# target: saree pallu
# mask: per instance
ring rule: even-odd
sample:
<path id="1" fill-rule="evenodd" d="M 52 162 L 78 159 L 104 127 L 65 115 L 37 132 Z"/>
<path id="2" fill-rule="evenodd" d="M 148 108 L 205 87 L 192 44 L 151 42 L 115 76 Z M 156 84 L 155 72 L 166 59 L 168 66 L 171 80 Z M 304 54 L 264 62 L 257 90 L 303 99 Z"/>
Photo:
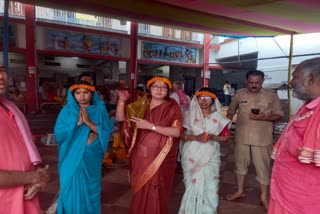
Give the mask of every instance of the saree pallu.
<path id="1" fill-rule="evenodd" d="M 80 110 L 79 106 L 70 92 L 68 94 L 68 102 L 60 112 L 54 129 L 56 138 L 58 143 L 59 160 L 58 164 L 58 168 L 60 179 L 60 191 L 58 201 L 58 214 L 64 213 L 69 214 L 77 213 L 78 214 L 87 214 L 100 213 L 100 198 L 101 188 L 100 184 L 101 176 L 101 166 L 104 154 L 107 148 L 111 129 L 108 115 L 103 102 L 99 96 L 95 92 L 92 101 L 92 105 L 86 107 L 90 120 L 96 124 L 98 132 L 97 136 L 90 144 L 86 144 L 90 131 L 89 127 L 83 123 L 78 127 L 77 124 Z"/>
<path id="2" fill-rule="evenodd" d="M 131 125 L 125 124 L 127 134 L 128 132 L 135 133 L 131 135 L 130 149 L 130 178 L 133 195 L 130 207 L 130 213 L 143 214 L 147 214 L 151 213 L 156 214 L 161 214 L 168 213 L 168 208 L 172 187 L 176 163 L 176 155 L 179 139 L 165 136 L 150 130 L 138 129 L 127 129 Z M 136 109 L 129 105 L 129 109 L 135 110 L 136 114 L 126 114 L 130 117 L 139 115 L 146 120 L 151 122 L 158 126 L 175 127 L 182 129 L 181 123 L 182 117 L 179 106 L 173 99 L 169 98 L 169 100 L 149 111 L 149 106 L 144 106 L 145 112 L 139 111 L 143 108 Z M 149 104 L 151 102 L 144 102 L 142 97 L 138 102 Z M 140 106 L 135 103 L 135 107 Z M 125 123 L 130 122 L 127 119 Z"/>

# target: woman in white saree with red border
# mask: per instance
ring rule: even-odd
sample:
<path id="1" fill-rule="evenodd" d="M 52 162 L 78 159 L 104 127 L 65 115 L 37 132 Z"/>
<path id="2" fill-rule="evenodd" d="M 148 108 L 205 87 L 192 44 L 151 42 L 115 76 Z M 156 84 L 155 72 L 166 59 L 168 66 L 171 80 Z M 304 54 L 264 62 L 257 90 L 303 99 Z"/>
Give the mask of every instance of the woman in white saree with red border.
<path id="1" fill-rule="evenodd" d="M 182 157 L 181 161 L 183 169 L 185 187 L 186 189 L 182 200 L 179 213 L 182 214 L 211 213 L 216 213 L 219 199 L 218 194 L 219 179 L 220 159 L 220 147 L 219 142 L 228 142 L 230 138 L 228 128 L 231 123 L 229 119 L 224 116 L 220 109 L 220 103 L 214 93 L 208 88 L 201 88 L 192 99 L 190 106 L 189 112 L 187 112 L 183 124 L 186 130 L 182 137 L 185 141 L 182 148 Z"/>

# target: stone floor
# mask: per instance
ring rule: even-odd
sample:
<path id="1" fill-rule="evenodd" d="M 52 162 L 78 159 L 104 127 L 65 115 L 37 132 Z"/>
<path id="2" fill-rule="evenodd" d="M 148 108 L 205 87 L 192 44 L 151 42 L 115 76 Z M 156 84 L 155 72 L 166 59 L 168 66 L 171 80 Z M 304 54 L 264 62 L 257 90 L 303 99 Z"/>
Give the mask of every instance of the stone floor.
<path id="1" fill-rule="evenodd" d="M 261 205 L 260 205 L 258 185 L 255 179 L 254 171 L 254 167 L 250 167 L 249 174 L 247 177 L 246 188 L 246 197 L 235 201 L 230 202 L 224 199 L 226 195 L 235 191 L 236 191 L 235 178 L 233 171 L 233 143 L 221 144 L 222 159 L 221 170 L 221 180 L 220 197 L 219 214 L 262 214 L 267 213 Z M 106 167 L 102 169 L 104 175 L 101 182 L 102 188 L 101 202 L 102 208 L 102 213 L 123 214 L 128 213 L 128 209 L 131 195 L 130 190 L 130 186 L 128 182 L 127 166 L 122 164 Z M 59 188 L 57 169 L 57 146 L 46 146 L 40 142 L 40 137 L 48 133 L 52 133 L 56 115 L 52 114 L 38 114 L 36 115 L 27 115 L 37 146 L 42 156 L 44 163 L 50 164 L 50 170 L 52 177 L 48 186 L 44 192 L 40 192 L 39 195 L 41 206 L 44 210 L 48 207 L 54 198 Z M 183 179 L 183 175 L 177 170 L 174 182 L 174 187 L 171 199 L 171 203 L 169 213 L 172 214 L 178 213 L 180 203 L 184 190 Z"/>

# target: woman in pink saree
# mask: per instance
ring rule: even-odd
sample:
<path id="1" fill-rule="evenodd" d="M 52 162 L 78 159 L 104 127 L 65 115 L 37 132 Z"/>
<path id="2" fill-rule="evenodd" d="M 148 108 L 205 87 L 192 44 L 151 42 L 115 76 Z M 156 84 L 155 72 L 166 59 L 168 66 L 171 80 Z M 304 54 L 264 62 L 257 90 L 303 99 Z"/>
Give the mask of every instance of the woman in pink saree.
<path id="1" fill-rule="evenodd" d="M 182 115 L 178 104 L 172 98 L 168 97 L 168 92 L 172 87 L 171 81 L 163 77 L 155 77 L 148 81 L 147 85 L 150 89 L 151 97 L 147 95 L 141 99 L 129 105 L 125 108 L 125 102 L 129 97 L 128 91 L 123 91 L 119 92 L 119 99 L 116 112 L 117 121 L 124 121 L 125 135 L 130 163 L 130 181 L 133 195 L 130 207 L 130 213 L 145 214 L 163 214 L 168 213 L 168 209 L 176 164 L 176 155 L 179 139 L 180 132 L 182 128 Z"/>

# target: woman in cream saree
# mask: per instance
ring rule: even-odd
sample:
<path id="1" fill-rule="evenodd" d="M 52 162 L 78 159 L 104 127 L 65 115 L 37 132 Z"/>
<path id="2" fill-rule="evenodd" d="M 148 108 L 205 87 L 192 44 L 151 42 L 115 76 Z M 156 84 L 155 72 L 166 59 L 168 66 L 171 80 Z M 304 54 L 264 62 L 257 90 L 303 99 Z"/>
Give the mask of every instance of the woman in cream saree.
<path id="1" fill-rule="evenodd" d="M 184 175 L 185 191 L 180 208 L 179 214 L 192 214 L 215 213 L 218 205 L 218 190 L 219 180 L 220 158 L 220 147 L 219 142 L 227 142 L 229 139 L 229 134 L 228 127 L 230 123 L 230 120 L 224 116 L 220 110 L 220 104 L 214 93 L 209 88 L 201 88 L 192 99 L 189 111 L 186 115 L 184 121 L 184 126 L 186 130 L 182 137 L 185 141 L 182 147 L 182 156 L 181 161 Z"/>

